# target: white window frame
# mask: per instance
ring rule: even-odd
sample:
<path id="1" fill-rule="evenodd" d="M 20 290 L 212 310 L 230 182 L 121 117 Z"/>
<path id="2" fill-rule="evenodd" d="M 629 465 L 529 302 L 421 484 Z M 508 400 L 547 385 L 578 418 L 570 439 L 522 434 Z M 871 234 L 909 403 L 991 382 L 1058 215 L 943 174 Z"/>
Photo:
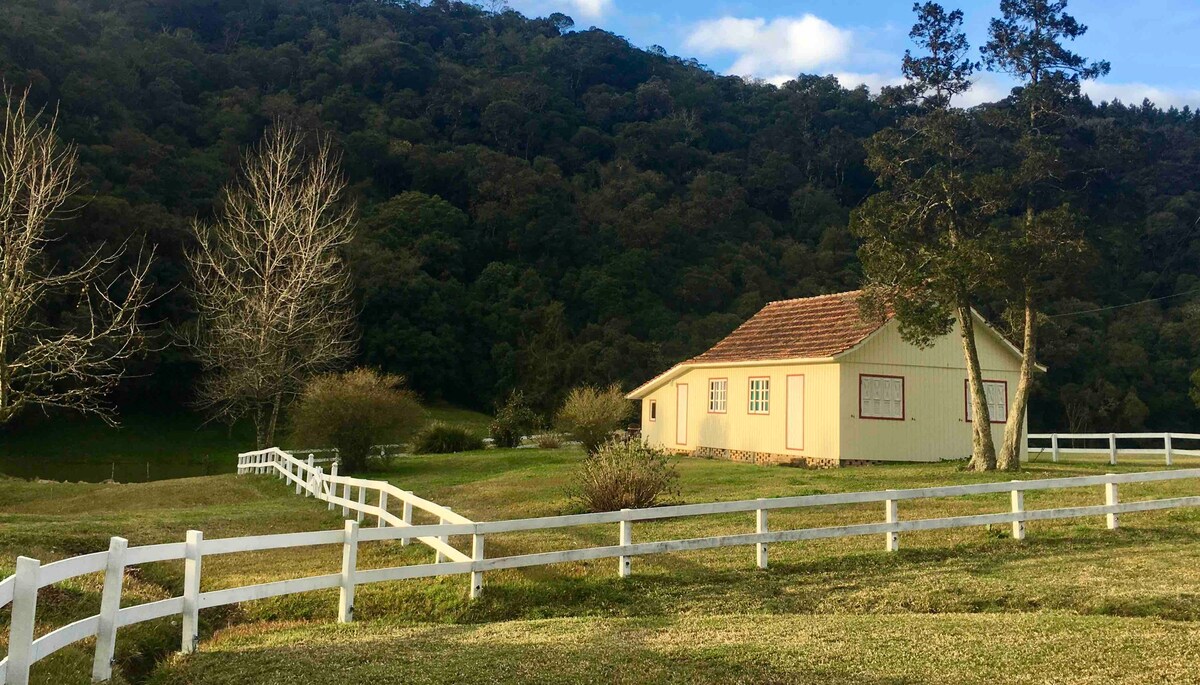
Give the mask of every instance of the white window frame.
<path id="1" fill-rule="evenodd" d="M 657 418 L 657 400 L 649 400 L 648 415 L 648 420 L 651 422 L 656 422 Z"/>
<path id="2" fill-rule="evenodd" d="M 728 378 L 709 378 L 708 401 L 708 413 L 713 414 L 722 414 L 727 413 L 728 391 Z"/>
<path id="3" fill-rule="evenodd" d="M 989 419 L 991 424 L 1002 424 L 1007 422 L 1008 412 L 1008 385 L 1006 380 L 990 380 L 984 379 L 983 383 L 988 406 Z M 973 423 L 973 417 L 969 380 L 964 378 L 964 403 L 965 407 L 964 416 L 967 423 Z"/>
<path id="4" fill-rule="evenodd" d="M 877 374 L 859 374 L 859 419 L 889 420 L 902 421 L 906 419 L 906 379 L 902 376 L 892 376 Z M 898 397 L 884 397 L 884 395 L 895 394 L 898 387 Z"/>
<path id="5" fill-rule="evenodd" d="M 750 377 L 748 380 L 748 401 L 747 410 L 749 414 L 760 415 L 766 415 L 770 413 L 770 377 Z"/>

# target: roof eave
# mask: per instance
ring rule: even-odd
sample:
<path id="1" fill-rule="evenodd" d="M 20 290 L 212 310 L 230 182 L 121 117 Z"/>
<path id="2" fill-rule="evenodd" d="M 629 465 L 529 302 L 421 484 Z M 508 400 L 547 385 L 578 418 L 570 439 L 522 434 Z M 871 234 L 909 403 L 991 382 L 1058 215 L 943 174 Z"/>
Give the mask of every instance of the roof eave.
<path id="1" fill-rule="evenodd" d="M 971 312 L 978 322 L 982 323 L 985 329 L 1002 343 L 1008 349 L 1015 355 L 1018 360 L 1023 360 L 1024 356 L 1021 350 L 991 325 L 979 312 L 972 308 Z M 1034 367 L 1043 373 L 1048 372 L 1048 366 L 1035 362 Z"/>
<path id="2" fill-rule="evenodd" d="M 763 359 L 732 361 L 694 362 L 688 361 L 677 364 L 667 371 L 628 393 L 626 399 L 639 400 L 688 371 L 694 369 L 717 368 L 733 368 L 769 365 L 777 366 L 782 365 L 834 363 L 839 355 L 814 358 Z"/>

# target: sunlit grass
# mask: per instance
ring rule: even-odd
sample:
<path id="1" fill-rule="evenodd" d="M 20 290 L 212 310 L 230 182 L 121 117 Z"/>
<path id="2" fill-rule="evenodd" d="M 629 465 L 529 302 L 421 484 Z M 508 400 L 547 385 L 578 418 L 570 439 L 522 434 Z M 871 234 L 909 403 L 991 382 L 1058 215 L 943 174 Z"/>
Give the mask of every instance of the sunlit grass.
<path id="1" fill-rule="evenodd" d="M 222 634 L 197 655 L 170 663 L 152 678 L 154 685 L 216 685 L 318 683 L 354 685 L 365 682 L 443 683 L 787 683 L 802 684 L 853 683 L 1102 683 L 1193 682 L 1200 626 L 1148 619 L 1113 619 L 1044 614 L 799 616 L 691 615 L 628 619 L 573 618 L 497 623 L 466 627 L 369 623 L 352 626 L 304 625 L 239 627 Z"/>
<path id="2" fill-rule="evenodd" d="M 1030 630 L 1069 629 L 1073 617 L 1101 616 L 1079 628 L 1109 635 L 1132 617 L 1200 621 L 1200 510 L 1177 510 L 1123 515 L 1120 530 L 1106 530 L 1102 517 L 1029 524 L 1026 542 L 1008 539 L 1008 526 L 903 534 L 900 553 L 886 554 L 881 535 L 770 546 L 770 570 L 755 569 L 753 547 L 634 558 L 632 579 L 617 579 L 614 559 L 487 573 L 483 599 L 468 601 L 465 575 L 359 587 L 355 616 L 370 625 L 421 623 L 489 624 L 499 621 L 584 617 L 638 619 L 626 628 L 635 637 L 659 621 L 689 619 L 740 622 L 830 622 L 830 616 L 861 619 L 878 631 L 909 630 L 896 616 L 913 618 L 915 630 L 936 630 L 922 615 L 957 614 L 964 641 L 984 644 L 997 619 L 1025 621 L 1015 614 L 1053 614 L 1046 621 L 1014 624 Z M 107 548 L 107 536 L 121 534 L 134 545 L 181 540 L 188 527 L 202 529 L 207 537 L 340 528 L 340 516 L 318 501 L 297 496 L 271 476 L 217 477 L 128 485 L 0 481 L 0 574 L 8 574 L 17 553 L 49 560 Z M 575 512 L 565 490 L 582 455 L 575 449 L 491 451 L 395 458 L 381 477 L 480 521 Z M 955 464 L 895 465 L 817 471 L 679 458 L 681 503 L 1009 480 L 1014 475 L 963 473 Z M 333 546 L 206 558 L 203 587 L 208 590 L 332 572 L 339 568 L 340 550 Z M 319 642 L 335 613 L 337 592 L 325 591 L 259 601 L 202 613 L 208 636 L 214 627 L 302 619 L 318 622 L 310 638 Z M 488 536 L 489 557 L 616 543 L 616 524 Z M 754 531 L 752 513 L 637 523 L 634 541 L 698 537 Z M 98 577 L 42 592 L 42 631 L 94 612 L 98 603 Z M 771 529 L 882 522 L 882 503 L 771 512 Z M 177 647 L 180 627 L 167 621 L 122 631 L 120 663 L 145 671 L 145 661 Z M 901 519 L 1007 511 L 1006 494 L 901 503 Z M 126 597 L 130 603 L 179 594 L 181 563 L 141 568 Z M 434 554 L 425 546 L 387 542 L 362 545 L 360 568 L 431 562 Z M 41 682 L 85 682 L 90 656 L 85 645 L 71 648 L 34 670 Z M 1016 476 L 1023 479 L 1142 470 L 1144 465 L 1036 464 Z M 1029 509 L 1103 503 L 1102 488 L 1030 493 L 1025 498 Z M 1200 480 L 1122 486 L 1123 500 L 1200 494 Z M 208 661 L 194 660 L 193 682 L 227 682 L 250 667 L 240 655 L 227 670 L 212 670 Z M 579 640 L 578 631 L 609 630 L 601 624 L 566 623 L 564 639 Z M 707 646 L 723 659 L 756 644 Z M 1128 624 L 1131 634 L 1157 634 L 1157 624 Z M 705 660 L 684 651 L 685 673 Z M 673 659 L 672 652 L 650 651 L 647 659 Z M 390 652 L 386 668 L 399 668 L 400 656 Z M 254 671 L 268 680 L 270 658 Z M 243 653 L 237 640 L 219 648 Z M 798 683 L 809 676 L 792 665 Z"/>

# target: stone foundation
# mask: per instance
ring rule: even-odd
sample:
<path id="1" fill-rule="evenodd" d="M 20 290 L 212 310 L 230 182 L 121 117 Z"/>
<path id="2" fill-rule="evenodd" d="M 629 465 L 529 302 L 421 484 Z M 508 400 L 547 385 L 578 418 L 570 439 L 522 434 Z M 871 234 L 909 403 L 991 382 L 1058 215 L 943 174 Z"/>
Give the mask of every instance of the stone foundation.
<path id="1" fill-rule="evenodd" d="M 847 466 L 860 466 L 872 463 L 864 460 L 840 460 L 833 458 L 781 454 L 700 446 L 689 452 L 682 452 L 699 458 L 722 459 L 760 465 L 779 465 L 814 469 L 835 468 Z"/>

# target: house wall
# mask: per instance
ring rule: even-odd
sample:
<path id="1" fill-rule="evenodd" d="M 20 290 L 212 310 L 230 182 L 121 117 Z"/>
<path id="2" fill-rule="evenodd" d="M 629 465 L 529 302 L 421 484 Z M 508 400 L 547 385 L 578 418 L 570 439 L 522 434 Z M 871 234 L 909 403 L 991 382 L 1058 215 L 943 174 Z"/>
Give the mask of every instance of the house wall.
<path id="1" fill-rule="evenodd" d="M 785 462 L 793 459 L 819 462 L 836 460 L 838 455 L 840 393 L 841 389 L 837 364 L 804 364 L 741 366 L 690 369 L 675 380 L 659 388 L 642 400 L 642 429 L 645 440 L 672 450 L 692 452 L 702 455 L 728 457 L 746 461 Z M 804 376 L 804 439 L 802 449 L 787 448 L 786 389 L 788 375 Z M 751 377 L 769 377 L 771 390 L 769 414 L 749 414 L 749 383 Z M 726 378 L 728 383 L 727 409 L 725 413 L 709 413 L 709 379 Z M 676 438 L 676 401 L 677 385 L 688 385 L 687 435 L 681 445 Z M 650 401 L 657 402 L 657 420 L 649 421 Z M 737 453 L 718 454 L 713 451 L 732 450 Z"/>
<path id="2" fill-rule="evenodd" d="M 935 461 L 969 456 L 971 449 L 971 426 L 966 419 L 966 372 L 958 329 L 936 341 L 930 348 L 921 349 L 900 339 L 897 322 L 893 321 L 851 352 L 840 358 L 840 459 L 847 460 Z M 859 393 L 861 374 L 904 376 L 904 420 L 860 418 Z M 984 379 L 1007 382 L 1008 401 L 1011 406 L 1019 375 L 1019 358 L 993 333 L 977 325 L 977 342 Z M 1004 423 L 993 422 L 992 433 L 998 449 L 1003 439 Z"/>

